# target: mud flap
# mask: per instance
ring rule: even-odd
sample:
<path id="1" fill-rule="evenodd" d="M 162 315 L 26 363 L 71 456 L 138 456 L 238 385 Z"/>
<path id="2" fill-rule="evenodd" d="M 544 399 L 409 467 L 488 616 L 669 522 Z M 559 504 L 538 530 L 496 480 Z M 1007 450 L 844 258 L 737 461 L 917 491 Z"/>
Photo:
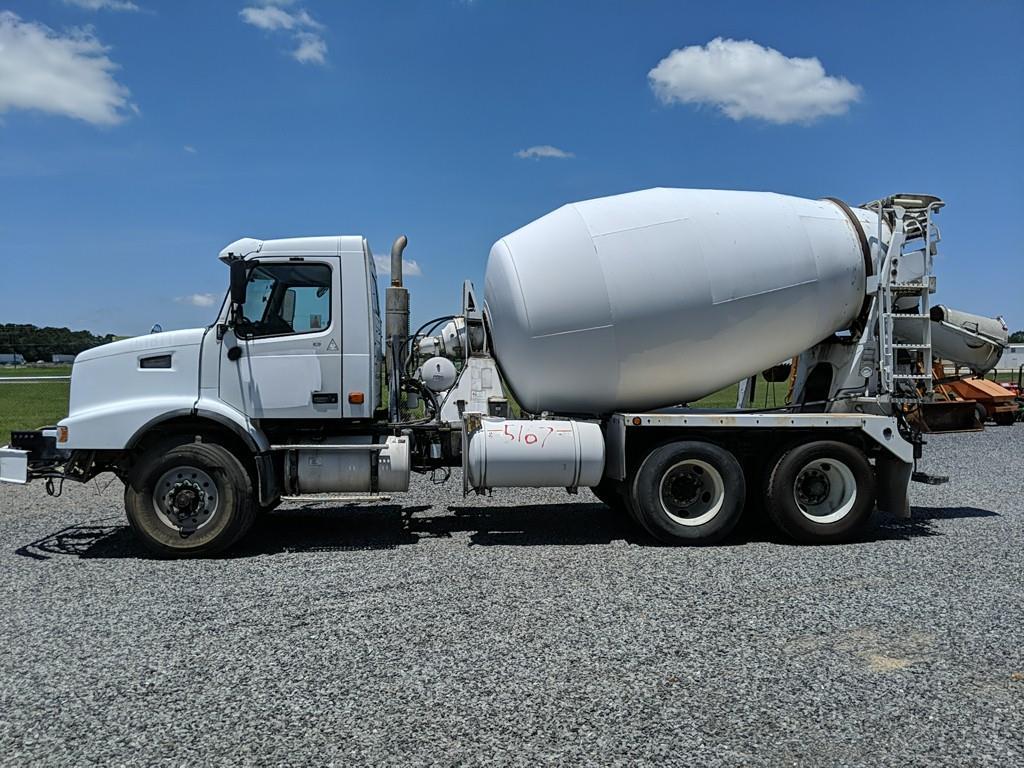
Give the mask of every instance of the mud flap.
<path id="1" fill-rule="evenodd" d="M 876 460 L 876 488 L 877 504 L 879 511 L 890 513 L 901 519 L 907 519 L 911 517 L 908 492 L 914 464 L 905 462 L 892 455 L 880 455 Z"/>
<path id="2" fill-rule="evenodd" d="M 282 491 L 280 479 L 271 453 L 262 453 L 255 456 L 255 463 L 257 471 L 259 503 L 264 506 L 270 505 L 281 495 Z"/>

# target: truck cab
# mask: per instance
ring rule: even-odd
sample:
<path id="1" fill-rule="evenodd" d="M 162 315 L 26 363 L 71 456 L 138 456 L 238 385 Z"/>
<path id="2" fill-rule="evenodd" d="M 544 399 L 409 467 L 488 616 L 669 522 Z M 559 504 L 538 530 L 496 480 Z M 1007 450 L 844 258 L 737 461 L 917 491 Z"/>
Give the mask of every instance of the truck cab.
<path id="1" fill-rule="evenodd" d="M 200 400 L 213 398 L 253 420 L 277 422 L 292 420 L 347 420 L 371 418 L 380 401 L 380 368 L 383 358 L 376 267 L 365 237 L 335 236 L 256 241 L 249 239 L 237 241 L 223 250 L 219 258 L 227 263 L 240 260 L 247 267 L 246 299 L 237 318 L 230 318 L 231 302 L 225 300 L 215 326 L 218 332 L 204 342 Z"/>
<path id="2" fill-rule="evenodd" d="M 119 341 L 81 353 L 73 369 L 69 415 L 56 426 L 58 451 L 128 451 L 166 425 L 218 426 L 232 432 L 258 452 L 269 448 L 268 432 L 299 424 L 319 424 L 329 432 L 341 430 L 345 425 L 371 419 L 380 402 L 381 326 L 374 259 L 364 237 L 334 236 L 261 241 L 249 239 L 238 240 L 220 252 L 221 261 L 245 268 L 246 300 L 235 307 L 227 296 L 214 323 L 206 328 L 164 332 Z"/>

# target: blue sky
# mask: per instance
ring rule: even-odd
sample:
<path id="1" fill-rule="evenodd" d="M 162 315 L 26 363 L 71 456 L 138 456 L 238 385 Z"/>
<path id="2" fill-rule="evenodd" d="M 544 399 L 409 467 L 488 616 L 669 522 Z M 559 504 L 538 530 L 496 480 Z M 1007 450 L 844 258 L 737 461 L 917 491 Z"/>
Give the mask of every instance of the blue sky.
<path id="1" fill-rule="evenodd" d="M 1024 201 L 1024 2 L 945 3 L 577 2 L 318 0 L 180 0 L 0 0 L 0 322 L 29 322 L 128 334 L 146 332 L 155 321 L 168 328 L 208 324 L 223 293 L 228 270 L 215 259 L 220 248 L 240 236 L 267 238 L 311 234 L 365 234 L 378 255 L 402 232 L 421 274 L 410 278 L 414 320 L 457 311 L 463 277 L 480 285 L 490 244 L 501 236 L 564 202 L 654 186 L 764 189 L 810 197 L 837 196 L 857 204 L 896 191 L 930 192 L 945 197 L 938 300 L 969 311 L 1004 315 L 1013 329 L 1024 328 L 1024 254 L 1019 233 Z"/>

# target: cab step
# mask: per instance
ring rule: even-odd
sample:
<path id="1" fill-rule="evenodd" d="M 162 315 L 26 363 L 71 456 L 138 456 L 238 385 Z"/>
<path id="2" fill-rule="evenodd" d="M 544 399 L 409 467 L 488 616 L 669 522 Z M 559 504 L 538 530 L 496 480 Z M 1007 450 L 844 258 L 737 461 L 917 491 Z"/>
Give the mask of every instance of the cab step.
<path id="1" fill-rule="evenodd" d="M 912 472 L 911 481 L 931 485 L 941 485 L 949 482 L 949 476 L 934 475 L 919 471 Z"/>
<path id="2" fill-rule="evenodd" d="M 393 498 L 389 495 L 377 494 L 304 494 L 300 495 L 291 495 L 281 496 L 282 501 L 309 503 L 360 503 L 389 501 Z"/>

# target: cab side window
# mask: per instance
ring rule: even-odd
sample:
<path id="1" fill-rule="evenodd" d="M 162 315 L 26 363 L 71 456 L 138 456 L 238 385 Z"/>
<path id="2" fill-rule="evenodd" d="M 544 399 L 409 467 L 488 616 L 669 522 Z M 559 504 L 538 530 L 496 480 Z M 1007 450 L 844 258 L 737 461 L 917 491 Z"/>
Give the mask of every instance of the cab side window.
<path id="1" fill-rule="evenodd" d="M 242 317 L 237 329 L 243 335 L 250 338 L 320 332 L 328 328 L 331 322 L 331 268 L 321 264 L 260 264 L 250 274 Z"/>

